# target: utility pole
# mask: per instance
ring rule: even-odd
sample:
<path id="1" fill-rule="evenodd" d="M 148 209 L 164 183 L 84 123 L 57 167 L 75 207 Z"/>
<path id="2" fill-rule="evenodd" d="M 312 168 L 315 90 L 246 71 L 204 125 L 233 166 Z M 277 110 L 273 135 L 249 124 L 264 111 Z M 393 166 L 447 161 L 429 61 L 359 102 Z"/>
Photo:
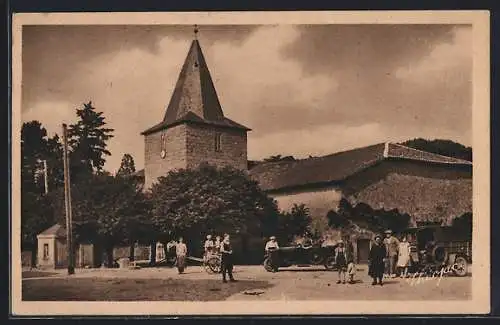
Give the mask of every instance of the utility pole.
<path id="1" fill-rule="evenodd" d="M 43 161 L 44 165 L 44 180 L 45 190 L 45 194 L 48 194 L 48 173 L 47 160 L 45 160 Z"/>
<path id="2" fill-rule="evenodd" d="M 65 202 L 66 218 L 67 247 L 68 272 L 69 276 L 75 273 L 74 266 L 74 256 L 72 234 L 72 220 L 71 197 L 71 188 L 69 168 L 68 148 L 67 137 L 67 124 L 62 124 L 63 150 L 64 176 Z"/>

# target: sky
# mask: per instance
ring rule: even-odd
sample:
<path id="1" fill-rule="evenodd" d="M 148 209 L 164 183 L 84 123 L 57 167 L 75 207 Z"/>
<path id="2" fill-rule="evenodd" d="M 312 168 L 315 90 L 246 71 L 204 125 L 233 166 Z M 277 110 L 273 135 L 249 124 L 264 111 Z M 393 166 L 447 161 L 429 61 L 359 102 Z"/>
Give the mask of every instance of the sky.
<path id="1" fill-rule="evenodd" d="M 225 116 L 252 129 L 248 136 L 248 159 L 255 160 L 278 154 L 299 157 L 318 156 L 387 141 L 400 141 L 420 137 L 431 139 L 448 139 L 472 146 L 472 28 L 466 25 L 366 25 L 267 25 L 199 26 L 198 37 L 216 88 Z M 23 26 L 22 121 L 39 120 L 50 134 L 61 133 L 61 124 L 76 122 L 76 109 L 91 100 L 98 111 L 102 111 L 109 126 L 115 130 L 107 148 L 113 153 L 107 159 L 105 170 L 116 172 L 124 153 L 132 154 L 138 170 L 144 167 L 144 137 L 139 133 L 161 121 L 193 36 L 193 26 L 53 26 Z"/>

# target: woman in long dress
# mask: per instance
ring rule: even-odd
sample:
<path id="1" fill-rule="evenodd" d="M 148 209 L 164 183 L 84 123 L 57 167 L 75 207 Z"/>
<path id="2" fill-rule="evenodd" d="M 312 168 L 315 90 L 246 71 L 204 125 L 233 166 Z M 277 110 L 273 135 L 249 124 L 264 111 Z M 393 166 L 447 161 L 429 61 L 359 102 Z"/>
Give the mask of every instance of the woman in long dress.
<path id="1" fill-rule="evenodd" d="M 369 257 L 369 269 L 368 273 L 373 279 L 372 285 L 376 285 L 378 280 L 378 285 L 383 285 L 382 281 L 385 267 L 384 262 L 387 253 L 385 246 L 382 241 L 382 237 L 379 235 L 375 235 L 375 241 L 372 246 L 370 250 Z"/>
<path id="2" fill-rule="evenodd" d="M 399 244 L 399 248 L 398 259 L 397 265 L 400 270 L 400 277 L 406 277 L 408 273 L 408 268 L 410 261 L 410 243 L 408 242 L 406 237 L 404 236 Z"/>

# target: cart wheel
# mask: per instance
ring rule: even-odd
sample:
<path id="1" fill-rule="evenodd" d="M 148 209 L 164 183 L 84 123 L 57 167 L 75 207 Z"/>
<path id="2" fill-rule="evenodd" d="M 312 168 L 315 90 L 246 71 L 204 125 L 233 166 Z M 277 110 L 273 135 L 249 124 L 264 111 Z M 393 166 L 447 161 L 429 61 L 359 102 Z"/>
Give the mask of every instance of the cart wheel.
<path id="1" fill-rule="evenodd" d="M 460 256 L 455 259 L 455 263 L 453 265 L 453 273 L 458 276 L 462 277 L 467 275 L 468 264 L 466 259 L 463 257 Z"/>
<path id="2" fill-rule="evenodd" d="M 220 258 L 216 257 L 212 257 L 207 260 L 205 268 L 207 272 L 212 274 L 221 272 L 221 263 Z"/>
<path id="3" fill-rule="evenodd" d="M 329 256 L 331 257 L 328 257 L 325 264 L 325 268 L 330 271 L 333 271 L 336 267 L 335 259 L 334 256 Z"/>
<path id="4" fill-rule="evenodd" d="M 271 272 L 273 271 L 273 266 L 271 262 L 271 260 L 269 257 L 264 260 L 263 265 L 266 271 Z"/>

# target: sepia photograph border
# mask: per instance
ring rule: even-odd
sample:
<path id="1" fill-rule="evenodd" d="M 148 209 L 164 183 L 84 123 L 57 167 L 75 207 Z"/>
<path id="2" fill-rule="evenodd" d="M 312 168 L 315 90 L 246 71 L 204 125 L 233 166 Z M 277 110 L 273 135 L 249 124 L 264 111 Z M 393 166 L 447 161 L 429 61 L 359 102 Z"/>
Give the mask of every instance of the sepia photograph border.
<path id="1" fill-rule="evenodd" d="M 155 12 L 129 13 L 20 13 L 12 15 L 12 50 L 11 165 L 11 249 L 10 281 L 11 314 L 18 316 L 97 315 L 295 315 L 324 315 L 397 314 L 401 315 L 438 314 L 486 314 L 490 312 L 490 134 L 490 18 L 489 11 L 388 11 L 254 12 L 189 12 L 177 13 Z M 472 276 L 472 298 L 468 300 L 440 301 L 401 301 L 367 300 L 295 301 L 226 301 L 224 311 L 220 307 L 220 302 L 158 301 L 116 302 L 78 302 L 74 301 L 34 302 L 22 301 L 21 234 L 21 203 L 20 174 L 21 168 L 20 141 L 22 120 L 21 114 L 22 60 L 22 30 L 24 25 L 167 25 L 214 25 L 345 24 L 472 24 L 473 54 L 472 110 L 473 186 L 473 238 L 472 242 L 474 261 Z"/>

